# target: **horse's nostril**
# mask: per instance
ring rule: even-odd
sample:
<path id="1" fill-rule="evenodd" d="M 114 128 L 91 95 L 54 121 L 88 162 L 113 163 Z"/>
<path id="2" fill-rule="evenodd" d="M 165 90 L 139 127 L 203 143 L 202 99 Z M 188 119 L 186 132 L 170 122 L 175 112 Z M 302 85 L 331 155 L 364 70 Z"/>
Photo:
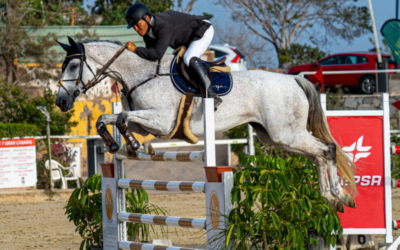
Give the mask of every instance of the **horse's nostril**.
<path id="1" fill-rule="evenodd" d="M 61 102 L 61 106 L 66 106 L 66 100 L 64 98 Z"/>

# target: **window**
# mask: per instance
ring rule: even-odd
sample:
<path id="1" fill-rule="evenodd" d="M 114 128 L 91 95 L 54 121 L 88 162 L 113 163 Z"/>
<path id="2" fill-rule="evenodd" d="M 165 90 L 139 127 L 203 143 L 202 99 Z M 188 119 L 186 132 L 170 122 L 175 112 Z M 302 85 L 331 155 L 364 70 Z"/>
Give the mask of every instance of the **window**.
<path id="1" fill-rule="evenodd" d="M 369 63 L 368 59 L 366 57 L 362 56 L 357 56 L 357 64 Z"/>
<path id="2" fill-rule="evenodd" d="M 350 55 L 352 56 L 347 56 L 345 60 L 345 64 L 349 65 L 353 64 L 357 64 L 358 62 L 357 63 L 358 56 L 356 56 Z"/>
<path id="3" fill-rule="evenodd" d="M 214 51 L 215 52 L 215 56 L 216 58 L 221 57 L 228 55 L 228 53 L 223 52 L 219 50 L 211 49 L 210 50 L 210 51 Z"/>
<path id="4" fill-rule="evenodd" d="M 333 56 L 331 57 L 330 57 L 324 60 L 320 61 L 319 65 L 333 65 L 344 64 L 344 62 L 345 56 Z"/>

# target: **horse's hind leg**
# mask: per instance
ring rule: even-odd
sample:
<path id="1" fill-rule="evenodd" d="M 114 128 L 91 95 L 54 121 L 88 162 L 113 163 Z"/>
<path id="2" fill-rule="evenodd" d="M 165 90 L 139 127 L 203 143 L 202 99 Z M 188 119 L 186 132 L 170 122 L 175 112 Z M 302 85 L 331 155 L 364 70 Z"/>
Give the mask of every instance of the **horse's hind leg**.
<path id="1" fill-rule="evenodd" d="M 328 168 L 331 190 L 330 190 L 333 196 L 334 196 L 344 203 L 345 205 L 349 207 L 356 208 L 356 206 L 354 198 L 344 189 L 340 186 L 339 182 L 337 166 L 336 151 L 336 144 L 332 142 L 326 142 L 328 146 L 328 150 L 326 151 L 325 151 L 327 155 L 326 156 Z"/>
<path id="2" fill-rule="evenodd" d="M 256 131 L 259 140 L 265 143 L 276 147 L 289 152 L 306 157 L 316 165 L 318 175 L 319 179 L 320 188 L 320 192 L 322 196 L 327 202 L 331 207 L 340 212 L 344 212 L 343 204 L 331 194 L 330 190 L 330 186 L 327 174 L 327 169 L 325 165 L 326 163 L 323 157 L 305 151 L 292 146 L 290 146 L 283 144 L 279 144 L 273 141 L 267 132 L 262 125 L 253 123 L 251 124 Z"/>

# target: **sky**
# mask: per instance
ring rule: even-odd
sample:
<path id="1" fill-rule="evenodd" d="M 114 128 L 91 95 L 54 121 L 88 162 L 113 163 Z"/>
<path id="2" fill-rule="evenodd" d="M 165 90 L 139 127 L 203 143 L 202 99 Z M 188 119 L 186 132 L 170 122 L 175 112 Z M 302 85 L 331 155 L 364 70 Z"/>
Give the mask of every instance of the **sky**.
<path id="1" fill-rule="evenodd" d="M 375 46 L 369 41 L 369 38 L 374 38 L 372 31 L 370 34 L 364 35 L 353 40 L 350 44 L 344 40 L 337 39 L 327 46 L 322 46 L 322 49 L 329 54 L 358 51 L 367 51 Z M 396 0 L 372 0 L 373 9 L 380 47 L 384 48 L 382 41 L 383 37 L 380 33 L 380 30 L 385 21 L 396 17 Z M 193 7 L 191 14 L 200 15 L 205 12 L 214 15 L 212 22 L 232 22 L 230 15 L 222 6 L 215 4 L 215 0 L 197 0 Z M 368 0 L 357 0 L 355 4 L 368 7 Z M 305 34 L 300 43 L 308 43 L 306 35 Z M 93 5 L 94 0 L 87 0 L 85 4 Z M 212 43 L 219 43 L 218 39 L 216 36 Z M 190 0 L 184 0 L 184 7 L 186 4 Z M 271 53 L 275 53 L 272 49 L 271 47 Z"/>

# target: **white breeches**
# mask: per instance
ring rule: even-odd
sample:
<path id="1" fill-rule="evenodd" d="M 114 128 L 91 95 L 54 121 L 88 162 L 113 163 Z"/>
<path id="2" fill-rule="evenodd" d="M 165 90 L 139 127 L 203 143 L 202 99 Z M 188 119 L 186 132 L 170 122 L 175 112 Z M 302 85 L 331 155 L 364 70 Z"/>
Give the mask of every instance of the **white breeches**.
<path id="1" fill-rule="evenodd" d="M 200 58 L 205 52 L 211 43 L 214 35 L 214 30 L 212 26 L 210 26 L 206 31 L 201 39 L 192 42 L 185 53 L 183 59 L 186 66 L 189 66 L 190 59 L 193 57 L 197 57 Z M 208 23 L 208 20 L 204 20 L 207 21 Z"/>

